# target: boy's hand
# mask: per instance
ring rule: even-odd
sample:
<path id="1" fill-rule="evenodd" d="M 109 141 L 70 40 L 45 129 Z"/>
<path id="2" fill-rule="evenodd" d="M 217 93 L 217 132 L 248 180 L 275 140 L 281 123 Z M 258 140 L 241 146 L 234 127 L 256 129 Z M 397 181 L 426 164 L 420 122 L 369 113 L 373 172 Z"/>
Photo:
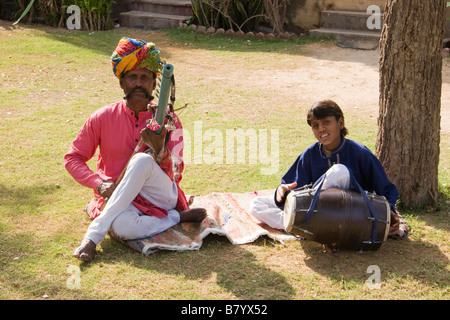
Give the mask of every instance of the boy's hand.
<path id="1" fill-rule="evenodd" d="M 279 202 L 281 202 L 284 196 L 287 191 L 292 189 L 296 187 L 298 183 L 294 182 L 293 183 L 287 184 L 282 184 L 277 188 L 276 199 Z"/>

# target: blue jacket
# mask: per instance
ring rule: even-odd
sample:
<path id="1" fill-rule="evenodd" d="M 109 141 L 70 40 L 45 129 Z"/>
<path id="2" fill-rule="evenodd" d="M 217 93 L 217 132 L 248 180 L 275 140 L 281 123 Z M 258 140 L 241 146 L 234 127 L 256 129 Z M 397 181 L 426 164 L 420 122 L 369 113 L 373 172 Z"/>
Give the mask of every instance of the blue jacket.
<path id="1" fill-rule="evenodd" d="M 365 146 L 357 142 L 342 137 L 339 147 L 331 153 L 329 158 L 322 151 L 322 144 L 317 142 L 309 147 L 301 153 L 294 163 L 281 179 L 282 184 L 297 182 L 297 187 L 299 187 L 313 183 L 319 179 L 333 164 L 343 164 L 350 170 L 364 191 L 372 192 L 385 197 L 390 205 L 391 209 L 395 212 L 395 204 L 398 198 L 398 191 L 396 187 L 388 178 L 380 162 L 372 152 Z M 278 206 L 282 208 L 285 203 L 277 203 Z"/>

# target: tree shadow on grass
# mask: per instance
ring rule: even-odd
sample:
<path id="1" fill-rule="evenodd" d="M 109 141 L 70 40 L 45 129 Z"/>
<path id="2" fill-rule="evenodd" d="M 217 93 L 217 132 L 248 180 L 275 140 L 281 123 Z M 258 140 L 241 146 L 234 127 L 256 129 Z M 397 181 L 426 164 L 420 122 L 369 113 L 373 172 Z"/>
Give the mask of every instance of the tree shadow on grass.
<path id="1" fill-rule="evenodd" d="M 109 58 L 115 49 L 120 38 L 125 36 L 155 43 L 158 50 L 162 52 L 164 60 L 170 61 L 170 47 L 175 46 L 181 47 L 185 50 L 196 50 L 200 49 L 212 51 L 251 52 L 278 52 L 295 56 L 304 55 L 300 48 L 305 44 L 321 42 L 332 43 L 330 39 L 320 37 L 308 36 L 298 37 L 290 40 L 280 39 L 275 39 L 263 40 L 256 37 L 242 36 L 216 35 L 202 34 L 191 30 L 179 28 L 174 28 L 155 30 L 147 30 L 143 29 L 122 27 L 109 30 L 92 32 L 88 31 L 71 30 L 64 28 L 55 28 L 41 25 L 29 24 L 27 28 L 40 30 L 46 32 L 46 37 L 72 46 L 76 49 L 87 50 L 97 53 Z M 13 30 L 7 22 L 0 21 L 0 26 L 6 29 Z"/>
<path id="2" fill-rule="evenodd" d="M 409 213 L 406 217 L 406 211 L 405 214 L 406 218 L 416 219 L 419 223 L 423 223 L 427 226 L 430 226 L 444 232 L 450 232 L 450 226 L 449 222 L 450 212 L 450 207 L 445 208 L 441 208 L 441 211 L 434 211 L 426 210 L 420 211 L 416 210 Z M 443 200 L 450 203 L 450 199 L 446 198 Z"/>
<path id="3" fill-rule="evenodd" d="M 58 190 L 58 187 L 54 185 L 37 185 L 18 187 L 10 187 L 0 184 L 0 202 L 2 211 L 7 214 L 12 215 L 16 215 L 24 213 L 32 213 L 36 212 L 36 209 L 44 205 L 48 205 L 48 201 L 44 199 Z"/>
<path id="4" fill-rule="evenodd" d="M 418 240 L 395 240 L 389 239 L 376 251 L 370 251 L 358 252 L 347 250 L 343 250 L 334 254 L 325 253 L 320 244 L 310 241 L 302 241 L 302 247 L 306 255 L 305 264 L 314 271 L 326 276 L 337 282 L 348 281 L 353 281 L 363 283 L 374 273 L 368 269 L 370 265 L 379 267 L 381 279 L 381 285 L 390 286 L 389 281 L 395 278 L 405 279 L 409 278 L 428 286 L 437 287 L 441 289 L 448 288 L 449 284 L 450 275 L 446 268 L 449 264 L 449 260 L 445 253 L 436 245 L 426 241 Z"/>
<path id="5" fill-rule="evenodd" d="M 206 286 L 207 290 L 216 285 L 224 289 L 238 299 L 263 300 L 289 300 L 295 296 L 295 291 L 284 276 L 266 267 L 250 252 L 240 245 L 232 245 L 224 236 L 209 235 L 204 240 L 202 248 L 197 251 L 191 251 L 177 252 L 161 250 L 147 257 L 142 255 L 130 248 L 126 247 L 128 254 L 117 256 L 117 247 L 125 245 L 114 238 L 107 237 L 101 244 L 101 251 L 97 252 L 96 260 L 92 263 L 99 263 L 103 262 L 112 263 L 119 261 L 131 264 L 138 268 L 170 275 L 181 276 L 187 279 L 211 283 Z M 90 268 L 91 264 L 83 264 L 82 268 Z M 208 299 L 208 296 L 201 296 L 200 299 Z"/>

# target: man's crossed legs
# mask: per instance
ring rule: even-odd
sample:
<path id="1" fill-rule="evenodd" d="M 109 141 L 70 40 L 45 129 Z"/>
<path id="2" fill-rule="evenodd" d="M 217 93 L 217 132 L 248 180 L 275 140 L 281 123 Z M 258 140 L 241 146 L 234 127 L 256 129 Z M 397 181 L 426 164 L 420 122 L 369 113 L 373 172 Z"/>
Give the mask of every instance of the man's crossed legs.
<path id="1" fill-rule="evenodd" d="M 97 244 L 102 241 L 110 229 L 119 237 L 125 240 L 142 239 L 164 231 L 179 223 L 186 222 L 201 222 L 206 216 L 206 210 L 202 208 L 195 208 L 180 212 L 175 209 L 178 198 L 178 191 L 176 185 L 159 166 L 152 156 L 145 153 L 137 153 L 130 161 L 123 179 L 119 184 L 100 215 L 92 221 L 81 244 L 75 251 L 73 255 L 81 261 L 92 261 L 95 255 L 95 249 Z M 146 215 L 131 204 L 138 193 L 154 205 L 167 211 L 168 215 L 162 218 Z"/>

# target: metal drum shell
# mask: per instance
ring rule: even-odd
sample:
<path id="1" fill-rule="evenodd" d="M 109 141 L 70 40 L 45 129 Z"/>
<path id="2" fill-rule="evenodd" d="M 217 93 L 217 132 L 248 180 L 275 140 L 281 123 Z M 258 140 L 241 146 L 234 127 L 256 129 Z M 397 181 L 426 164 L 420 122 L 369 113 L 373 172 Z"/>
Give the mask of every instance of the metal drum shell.
<path id="1" fill-rule="evenodd" d="M 363 250 L 377 250 L 387 238 L 390 221 L 390 206 L 384 197 L 371 194 L 367 194 L 378 219 L 375 241 L 371 242 L 374 223 L 374 219 L 366 202 L 359 192 L 332 188 L 320 192 L 314 211 L 308 220 L 304 221 L 315 193 L 315 189 L 309 189 L 291 192 L 287 198 L 284 213 L 284 224 L 286 231 L 300 236 L 306 239 L 325 244 L 333 248 Z"/>

